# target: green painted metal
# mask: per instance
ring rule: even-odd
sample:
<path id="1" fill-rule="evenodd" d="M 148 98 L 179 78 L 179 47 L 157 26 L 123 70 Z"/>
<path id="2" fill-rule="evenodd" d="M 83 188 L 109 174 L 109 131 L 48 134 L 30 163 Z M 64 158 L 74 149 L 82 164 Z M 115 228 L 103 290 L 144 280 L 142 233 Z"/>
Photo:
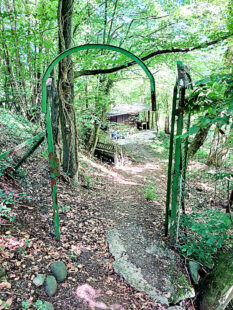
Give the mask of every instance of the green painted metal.
<path id="1" fill-rule="evenodd" d="M 118 52 L 127 56 L 137 63 L 144 71 L 148 77 L 150 81 L 151 90 L 151 94 L 152 110 L 156 110 L 155 89 L 155 81 L 153 76 L 149 69 L 142 60 L 140 60 L 137 56 L 126 50 L 122 48 L 111 45 L 105 44 L 84 44 L 86 45 L 77 46 L 67 50 L 56 57 L 50 64 L 44 74 L 42 80 L 42 112 L 46 114 L 46 82 L 49 77 L 52 70 L 60 61 L 69 55 L 83 50 L 95 49 L 100 50 L 109 50 Z"/>
<path id="2" fill-rule="evenodd" d="M 181 147 L 182 139 L 180 136 L 182 135 L 183 123 L 183 115 L 182 102 L 182 98 L 185 92 L 185 88 L 182 88 L 182 93 L 180 97 L 179 104 L 179 108 L 177 111 L 178 115 L 177 126 L 176 138 L 177 137 L 175 144 L 174 165 L 173 177 L 172 188 L 171 209 L 171 226 L 170 235 L 172 242 L 173 243 L 174 243 L 176 235 L 177 227 L 177 201 L 179 188 L 179 184 L 181 165 Z"/>
<path id="3" fill-rule="evenodd" d="M 182 136 L 185 107 L 185 95 L 186 89 L 192 87 L 191 83 L 192 83 L 190 75 L 187 69 L 182 62 L 177 62 L 178 78 L 174 88 L 173 97 L 173 101 L 171 125 L 168 171 L 166 204 L 165 223 L 165 235 L 167 236 L 170 231 L 170 240 L 173 245 L 175 243 L 178 235 L 180 207 L 184 208 L 183 178 L 186 174 L 187 162 L 187 155 L 188 141 L 186 138 L 184 145 L 184 155 L 182 152 L 183 141 L 181 137 Z M 177 117 L 176 128 L 176 138 L 174 139 L 175 120 L 175 116 Z M 189 130 L 190 124 L 190 113 L 188 119 L 187 130 Z M 179 103 L 177 108 L 177 99 Z M 173 150 L 174 146 L 175 141 L 175 150 Z"/>
<path id="4" fill-rule="evenodd" d="M 140 60 L 137 56 L 122 48 L 111 45 L 105 44 L 87 44 L 85 45 L 77 46 L 67 50 L 56 57 L 50 64 L 44 74 L 42 80 L 42 112 L 46 114 L 46 126 L 48 145 L 49 161 L 51 182 L 52 198 L 53 202 L 55 235 L 59 241 L 60 239 L 59 216 L 57 198 L 57 193 L 56 178 L 59 174 L 59 164 L 55 154 L 54 144 L 52 131 L 51 110 L 51 102 L 48 100 L 46 84 L 54 67 L 63 59 L 69 55 L 83 50 L 95 49 L 100 50 L 109 50 L 113 51 L 118 52 L 127 56 L 140 65 L 148 77 L 150 81 L 151 91 L 151 96 L 152 110 L 156 111 L 155 83 L 154 77 L 144 62 Z"/>
<path id="5" fill-rule="evenodd" d="M 52 77 L 46 87 L 46 90 L 48 90 L 47 94 L 46 92 L 46 101 L 47 99 L 48 103 L 46 106 L 46 126 L 48 142 L 49 165 L 51 182 L 51 190 L 53 206 L 54 214 L 54 228 L 55 236 L 57 240 L 60 240 L 60 228 L 59 211 L 57 199 L 57 184 L 56 180 L 60 173 L 59 168 L 60 167 L 58 158 L 56 158 L 55 148 L 54 146 L 52 128 L 51 112 L 52 98 Z"/>
<path id="6" fill-rule="evenodd" d="M 44 135 L 42 134 L 38 134 L 40 135 L 34 136 L 34 137 L 29 139 L 6 152 L 0 155 L 0 160 L 1 160 L 7 157 L 12 155 L 16 152 L 33 143 L 37 143 Z"/>
<path id="7" fill-rule="evenodd" d="M 184 144 L 184 153 L 183 157 L 182 174 L 182 208 L 184 214 L 185 212 L 185 201 L 184 197 L 185 185 L 186 178 L 187 164 L 188 147 L 189 139 L 189 134 L 191 119 L 191 112 L 189 108 L 187 123 L 186 130 L 186 131 L 188 134 L 188 135 L 185 139 Z"/>
<path id="8" fill-rule="evenodd" d="M 176 107 L 177 99 L 178 85 L 178 81 L 177 81 L 174 88 L 173 95 L 172 113 L 171 122 L 170 140 L 169 149 L 169 160 L 168 167 L 167 186 L 166 204 L 165 223 L 165 236 L 167 236 L 168 235 L 169 225 L 170 207 L 171 189 L 172 165 L 173 159 L 174 132 L 175 124 Z"/>
<path id="9" fill-rule="evenodd" d="M 42 137 L 34 143 L 23 157 L 16 165 L 14 169 L 17 170 L 26 160 L 30 155 L 34 153 L 34 152 L 44 140 L 44 136 L 40 136 Z"/>

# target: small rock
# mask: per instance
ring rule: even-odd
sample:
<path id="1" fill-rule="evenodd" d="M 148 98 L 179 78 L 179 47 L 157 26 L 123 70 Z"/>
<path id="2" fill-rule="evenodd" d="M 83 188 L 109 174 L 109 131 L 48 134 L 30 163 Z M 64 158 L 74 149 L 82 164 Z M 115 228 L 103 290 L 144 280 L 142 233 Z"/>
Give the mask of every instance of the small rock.
<path id="1" fill-rule="evenodd" d="M 45 301 L 43 305 L 43 307 L 44 305 L 43 310 L 54 310 L 54 309 L 53 305 L 49 302 Z"/>
<path id="2" fill-rule="evenodd" d="M 199 272 L 200 267 L 199 263 L 198 263 L 194 261 L 189 261 L 189 268 L 190 274 L 192 279 L 195 284 L 198 284 L 198 270 Z"/>
<path id="3" fill-rule="evenodd" d="M 2 267 L 0 267 L 0 278 L 6 275 L 6 270 Z"/>
<path id="4" fill-rule="evenodd" d="M 170 307 L 166 310 L 183 310 L 185 309 L 179 306 L 173 306 L 171 307 Z"/>
<path id="5" fill-rule="evenodd" d="M 53 296 L 56 292 L 57 288 L 57 282 L 54 276 L 49 276 L 51 275 L 47 276 L 46 281 L 46 292 L 49 296 Z"/>
<path id="6" fill-rule="evenodd" d="M 50 265 L 52 272 L 56 278 L 58 282 L 61 282 L 65 280 L 67 276 L 67 268 L 63 261 L 56 261 L 58 262 L 54 262 L 51 266 Z"/>
<path id="7" fill-rule="evenodd" d="M 39 274 L 34 278 L 33 282 L 36 287 L 39 287 L 43 285 L 46 277 L 47 276 L 43 274 Z"/>

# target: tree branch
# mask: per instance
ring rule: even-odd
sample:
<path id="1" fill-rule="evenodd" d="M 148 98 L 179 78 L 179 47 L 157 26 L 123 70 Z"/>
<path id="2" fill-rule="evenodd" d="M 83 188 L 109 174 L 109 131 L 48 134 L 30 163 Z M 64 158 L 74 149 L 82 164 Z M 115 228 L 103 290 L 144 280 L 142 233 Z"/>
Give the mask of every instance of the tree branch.
<path id="1" fill-rule="evenodd" d="M 159 55 L 174 53 L 184 53 L 204 48 L 211 46 L 220 42 L 232 36 L 233 36 L 233 32 L 220 38 L 219 38 L 212 41 L 202 43 L 192 47 L 180 48 L 172 48 L 168 49 L 160 50 L 150 53 L 140 59 L 144 61 L 152 58 Z M 103 74 L 108 74 L 116 72 L 130 67 L 136 64 L 136 62 L 132 61 L 126 64 L 107 69 L 86 70 L 82 70 L 74 73 L 74 78 L 76 78 L 82 76 L 92 75 Z"/>
<path id="2" fill-rule="evenodd" d="M 111 38 L 111 33 L 114 20 L 115 14 L 116 14 L 116 10 L 118 2 L 118 0 L 116 0 L 114 5 L 114 9 L 112 17 L 110 24 L 108 35 L 107 43 L 110 44 Z"/>

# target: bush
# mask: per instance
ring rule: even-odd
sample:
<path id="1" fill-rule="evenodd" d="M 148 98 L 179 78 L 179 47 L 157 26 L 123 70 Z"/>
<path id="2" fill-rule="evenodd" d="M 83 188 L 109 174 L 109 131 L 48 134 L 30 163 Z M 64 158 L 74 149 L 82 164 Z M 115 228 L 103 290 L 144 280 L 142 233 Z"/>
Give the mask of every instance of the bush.
<path id="1" fill-rule="evenodd" d="M 91 175 L 84 173 L 83 172 L 83 176 L 85 181 L 85 185 L 90 188 L 91 187 L 93 186 L 93 180 Z"/>
<path id="2" fill-rule="evenodd" d="M 232 241 L 233 239 L 230 233 L 232 226 L 231 220 L 229 214 L 224 213 L 216 209 L 210 209 L 205 211 L 199 211 L 195 210 L 190 214 L 183 214 L 181 217 L 181 226 L 180 226 L 182 233 L 180 237 L 180 242 L 178 247 L 182 252 L 185 255 L 205 265 L 210 266 L 213 264 L 213 257 L 221 247 L 227 244 L 232 246 Z"/>
<path id="3" fill-rule="evenodd" d="M 157 196 L 156 192 L 155 191 L 154 186 L 150 185 L 149 184 L 146 188 L 145 198 L 148 200 L 152 201 L 156 200 Z"/>
<path id="4" fill-rule="evenodd" d="M 11 223 L 15 218 L 15 214 L 11 211 L 10 205 L 14 204 L 14 199 L 12 195 L 7 194 L 3 191 L 0 188 L 0 221 L 2 217 L 3 218 L 7 218 Z M 0 222 L 0 227 L 1 225 L 1 220 Z"/>

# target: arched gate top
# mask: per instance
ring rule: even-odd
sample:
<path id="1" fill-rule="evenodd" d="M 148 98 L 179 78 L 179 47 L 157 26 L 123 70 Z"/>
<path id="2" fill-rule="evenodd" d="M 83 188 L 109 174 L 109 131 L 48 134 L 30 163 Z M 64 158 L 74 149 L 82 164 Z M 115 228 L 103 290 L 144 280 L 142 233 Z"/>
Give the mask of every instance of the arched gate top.
<path id="1" fill-rule="evenodd" d="M 150 80 L 151 92 L 152 110 L 156 110 L 155 103 L 155 81 L 153 76 L 146 64 L 135 55 L 132 53 L 122 48 L 116 46 L 105 44 L 84 44 L 86 45 L 82 45 L 71 48 L 65 51 L 56 57 L 50 64 L 44 74 L 42 80 L 42 112 L 46 114 L 46 81 L 50 76 L 50 74 L 53 68 L 63 59 L 69 55 L 83 50 L 96 49 L 101 50 L 101 49 L 114 51 L 118 52 L 127 56 L 137 63 L 144 71 Z"/>

